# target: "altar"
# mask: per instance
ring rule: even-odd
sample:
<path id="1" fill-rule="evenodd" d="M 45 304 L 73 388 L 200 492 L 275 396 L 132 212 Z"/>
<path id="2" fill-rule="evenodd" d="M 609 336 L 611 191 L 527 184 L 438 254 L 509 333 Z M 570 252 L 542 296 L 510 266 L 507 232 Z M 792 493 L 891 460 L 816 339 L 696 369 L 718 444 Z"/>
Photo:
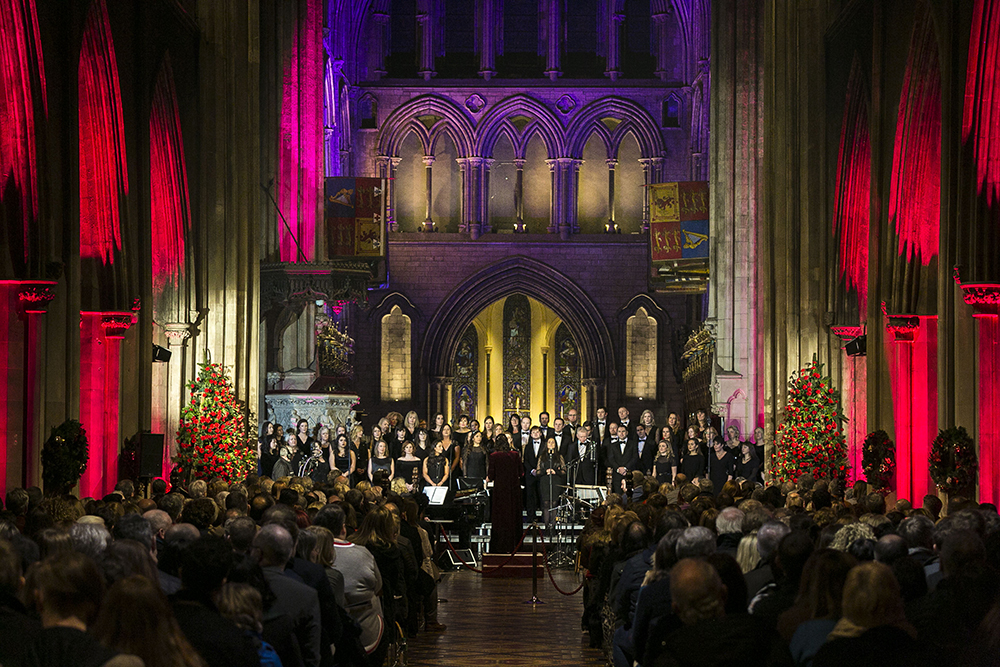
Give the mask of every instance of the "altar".
<path id="1" fill-rule="evenodd" d="M 355 409 L 359 400 L 359 396 L 347 393 L 285 393 L 268 393 L 265 397 L 267 408 L 267 419 L 273 423 L 280 424 L 289 432 L 301 418 L 309 423 L 310 434 L 314 434 L 317 425 L 329 426 L 332 430 L 342 425 L 349 431 L 355 423 L 356 416 Z"/>

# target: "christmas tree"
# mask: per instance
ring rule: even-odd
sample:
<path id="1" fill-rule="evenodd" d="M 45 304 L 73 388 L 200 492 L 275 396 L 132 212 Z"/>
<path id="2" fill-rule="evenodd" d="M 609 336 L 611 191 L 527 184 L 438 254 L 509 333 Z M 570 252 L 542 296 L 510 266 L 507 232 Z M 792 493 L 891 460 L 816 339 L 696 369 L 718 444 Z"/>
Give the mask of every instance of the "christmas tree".
<path id="1" fill-rule="evenodd" d="M 189 384 L 190 401 L 182 410 L 177 438 L 178 452 L 175 460 L 183 477 L 188 479 L 220 477 L 230 483 L 241 482 L 254 467 L 255 449 L 249 446 L 245 419 L 240 405 L 236 399 L 231 379 L 219 364 L 201 364 L 198 377 Z"/>
<path id="2" fill-rule="evenodd" d="M 802 475 L 809 474 L 818 479 L 844 479 L 847 474 L 846 442 L 840 426 L 846 420 L 842 412 L 839 392 L 833 388 L 830 378 L 822 376 L 822 365 L 814 358 L 812 362 L 794 374 L 790 380 L 784 421 L 778 428 L 775 441 L 776 449 L 772 463 L 772 473 L 777 481 L 797 481 Z"/>

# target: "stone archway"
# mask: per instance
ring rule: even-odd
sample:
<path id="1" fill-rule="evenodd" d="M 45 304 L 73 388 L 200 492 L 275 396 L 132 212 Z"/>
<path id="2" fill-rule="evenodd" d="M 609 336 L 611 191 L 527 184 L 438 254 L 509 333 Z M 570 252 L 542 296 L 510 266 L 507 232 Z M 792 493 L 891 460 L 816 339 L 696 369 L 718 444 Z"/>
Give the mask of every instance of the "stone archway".
<path id="1" fill-rule="evenodd" d="M 486 267 L 455 288 L 442 303 L 433 316 L 425 333 L 421 355 L 422 365 L 431 383 L 443 383 L 452 376 L 454 355 L 464 331 L 480 311 L 496 301 L 516 293 L 531 297 L 551 309 L 567 326 L 579 345 L 585 384 L 591 383 L 590 402 L 603 402 L 605 379 L 615 372 L 615 357 L 608 328 L 596 306 L 588 295 L 568 277 L 545 263 L 523 256 L 514 256 Z M 431 403 L 435 403 L 433 389 Z"/>

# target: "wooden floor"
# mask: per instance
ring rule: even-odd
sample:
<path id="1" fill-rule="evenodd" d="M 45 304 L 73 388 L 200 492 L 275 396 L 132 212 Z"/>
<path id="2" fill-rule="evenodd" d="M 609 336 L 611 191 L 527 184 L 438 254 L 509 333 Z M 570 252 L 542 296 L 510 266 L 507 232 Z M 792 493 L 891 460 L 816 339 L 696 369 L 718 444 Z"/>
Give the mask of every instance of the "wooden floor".
<path id="1" fill-rule="evenodd" d="M 520 666 L 538 665 L 553 666 L 600 667 L 605 664 L 599 650 L 589 648 L 589 637 L 581 631 L 582 592 L 567 597 L 555 590 L 547 577 L 538 581 L 538 597 L 544 604 L 524 604 L 532 595 L 532 580 L 483 577 L 468 570 L 446 573 L 438 589 L 439 599 L 447 599 L 439 604 L 439 621 L 449 627 L 442 633 L 420 633 L 408 643 L 408 665 L 413 667 L 470 666 L 491 665 Z M 579 584 L 572 572 L 555 571 L 554 576 L 561 589 L 567 592 L 575 590 Z"/>

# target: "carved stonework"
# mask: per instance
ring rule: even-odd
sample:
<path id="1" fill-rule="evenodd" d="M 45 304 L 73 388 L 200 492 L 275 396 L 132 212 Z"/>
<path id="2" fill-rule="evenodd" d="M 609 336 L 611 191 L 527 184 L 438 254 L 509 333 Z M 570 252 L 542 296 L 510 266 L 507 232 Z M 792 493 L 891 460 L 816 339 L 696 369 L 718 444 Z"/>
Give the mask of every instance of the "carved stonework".
<path id="1" fill-rule="evenodd" d="M 367 287 L 372 275 L 372 262 L 364 260 L 347 260 L 316 263 L 293 263 L 265 264 L 261 266 L 261 311 L 266 312 L 276 305 L 283 303 L 314 301 L 320 299 L 325 301 L 352 300 L 364 303 L 367 296 Z"/>
<path id="2" fill-rule="evenodd" d="M 468 97 L 465 102 L 465 106 L 474 113 L 478 113 L 485 107 L 487 103 L 485 99 L 477 93 L 474 93 Z"/>
<path id="3" fill-rule="evenodd" d="M 192 336 L 191 326 L 185 323 L 169 323 L 163 326 L 165 336 L 168 340 L 168 345 L 173 347 L 176 346 L 185 346 L 187 342 Z"/>
<path id="4" fill-rule="evenodd" d="M 556 107 L 563 115 L 568 114 L 576 108 L 578 104 L 575 98 L 569 94 L 565 94 L 560 97 L 556 103 Z"/>
<path id="5" fill-rule="evenodd" d="M 360 399 L 356 394 L 323 394 L 291 393 L 289 394 L 269 394 L 264 397 L 267 407 L 267 419 L 272 422 L 281 424 L 287 428 L 294 425 L 299 419 L 307 419 L 311 433 L 318 423 L 332 427 L 343 425 L 349 430 L 355 425 L 356 415 L 354 408 Z"/>
<path id="6" fill-rule="evenodd" d="M 54 299 L 55 295 L 52 288 L 57 284 L 54 282 L 28 282 L 22 283 L 18 293 L 19 299 L 26 313 L 43 314 L 47 312 L 47 308 L 50 302 Z"/>
<path id="7" fill-rule="evenodd" d="M 834 325 L 830 327 L 831 332 L 843 340 L 851 340 L 864 334 L 864 326 L 840 325 Z"/>
<path id="8" fill-rule="evenodd" d="M 886 331 L 894 342 L 913 342 L 916 340 L 920 326 L 920 320 L 917 316 L 901 315 L 887 316 Z"/>
<path id="9" fill-rule="evenodd" d="M 976 317 L 1000 315 L 1000 284 L 982 283 L 968 283 L 960 285 L 965 303 L 973 307 Z"/>
<path id="10" fill-rule="evenodd" d="M 128 312 L 108 312 L 102 314 L 101 321 L 101 325 L 104 330 L 106 339 L 119 339 L 124 338 L 126 332 L 136 321 L 135 314 Z"/>

